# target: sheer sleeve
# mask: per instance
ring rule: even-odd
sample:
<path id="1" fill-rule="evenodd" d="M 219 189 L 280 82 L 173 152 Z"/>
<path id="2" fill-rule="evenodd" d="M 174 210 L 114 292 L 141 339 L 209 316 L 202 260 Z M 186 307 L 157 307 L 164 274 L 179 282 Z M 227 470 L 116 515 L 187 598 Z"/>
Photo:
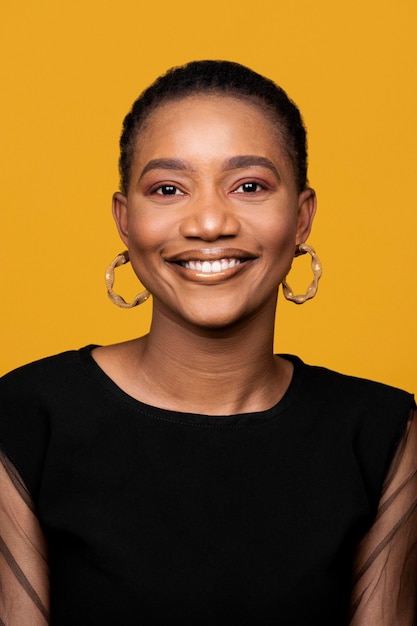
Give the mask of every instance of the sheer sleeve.
<path id="1" fill-rule="evenodd" d="M 375 522 L 358 547 L 355 564 L 350 626 L 415 626 L 417 622 L 417 435 L 417 412 L 413 412 L 410 417 L 405 435 L 394 457 L 384 485 Z"/>
<path id="2" fill-rule="evenodd" d="M 38 521 L 34 513 L 31 498 L 20 476 L 8 458 L 0 451 L 0 626 L 21 626 L 26 623 L 35 626 L 44 626 L 49 623 L 49 583 L 45 541 Z"/>

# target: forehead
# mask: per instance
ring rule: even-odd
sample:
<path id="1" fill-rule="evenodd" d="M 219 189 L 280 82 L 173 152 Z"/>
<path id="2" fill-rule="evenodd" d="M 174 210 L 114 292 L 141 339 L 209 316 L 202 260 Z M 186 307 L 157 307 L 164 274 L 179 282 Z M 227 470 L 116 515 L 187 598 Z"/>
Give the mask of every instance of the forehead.
<path id="1" fill-rule="evenodd" d="M 200 153 L 204 151 L 213 153 L 225 151 L 252 153 L 277 151 L 287 157 L 287 154 L 278 123 L 266 108 L 247 99 L 243 99 L 230 95 L 204 94 L 195 94 L 161 103 L 145 119 L 138 131 L 135 144 L 135 159 L 149 158 L 152 152 L 168 151 L 183 152 L 198 147 Z"/>

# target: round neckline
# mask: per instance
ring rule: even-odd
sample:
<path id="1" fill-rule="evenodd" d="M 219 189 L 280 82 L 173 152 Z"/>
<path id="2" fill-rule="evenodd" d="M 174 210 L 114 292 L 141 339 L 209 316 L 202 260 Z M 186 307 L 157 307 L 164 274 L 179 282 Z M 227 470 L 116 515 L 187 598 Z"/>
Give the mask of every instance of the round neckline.
<path id="1" fill-rule="evenodd" d="M 90 344 L 78 350 L 79 357 L 91 376 L 109 393 L 120 402 L 137 412 L 157 420 L 179 423 L 185 425 L 208 426 L 221 428 L 260 424 L 267 422 L 280 416 L 290 408 L 295 402 L 302 372 L 303 362 L 298 356 L 287 354 L 279 354 L 279 356 L 293 363 L 293 372 L 289 385 L 280 400 L 270 408 L 257 412 L 242 413 L 226 415 L 210 415 L 176 411 L 147 404 L 135 398 L 123 390 L 96 362 L 91 353 L 93 349 L 100 346 L 95 344 Z"/>

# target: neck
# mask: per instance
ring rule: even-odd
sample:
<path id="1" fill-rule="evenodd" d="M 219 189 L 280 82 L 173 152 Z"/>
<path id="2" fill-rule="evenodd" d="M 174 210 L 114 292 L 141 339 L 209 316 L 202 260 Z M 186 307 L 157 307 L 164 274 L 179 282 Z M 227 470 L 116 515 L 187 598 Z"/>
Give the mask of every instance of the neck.
<path id="1" fill-rule="evenodd" d="M 158 406 L 188 412 L 222 415 L 265 410 L 278 401 L 285 391 L 291 377 L 292 367 L 288 362 L 273 356 L 273 341 L 275 308 L 267 314 L 268 319 L 254 319 L 243 321 L 231 327 L 219 329 L 204 329 L 184 325 L 175 320 L 159 317 L 158 313 L 154 314 L 150 333 L 137 342 L 137 363 L 149 394 L 153 395 Z"/>

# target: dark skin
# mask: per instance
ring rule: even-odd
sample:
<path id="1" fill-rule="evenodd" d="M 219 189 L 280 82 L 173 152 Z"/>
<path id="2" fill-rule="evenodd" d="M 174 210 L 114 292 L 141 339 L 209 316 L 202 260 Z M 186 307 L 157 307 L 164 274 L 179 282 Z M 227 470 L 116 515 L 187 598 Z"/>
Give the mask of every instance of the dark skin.
<path id="1" fill-rule="evenodd" d="M 298 193 L 292 164 L 268 116 L 259 107 L 228 96 L 199 95 L 163 105 L 153 112 L 140 136 L 141 149 L 136 150 L 127 196 L 117 192 L 113 199 L 113 212 L 122 240 L 128 248 L 132 265 L 142 282 L 153 293 L 153 315 L 150 333 L 139 339 L 95 350 L 92 355 L 105 372 L 126 392 L 145 403 L 173 410 L 219 415 L 265 410 L 279 401 L 291 381 L 292 364 L 272 354 L 277 287 L 289 270 L 297 243 L 307 240 L 317 204 L 312 189 Z M 211 271 L 194 269 L 196 261 L 209 263 Z"/>

